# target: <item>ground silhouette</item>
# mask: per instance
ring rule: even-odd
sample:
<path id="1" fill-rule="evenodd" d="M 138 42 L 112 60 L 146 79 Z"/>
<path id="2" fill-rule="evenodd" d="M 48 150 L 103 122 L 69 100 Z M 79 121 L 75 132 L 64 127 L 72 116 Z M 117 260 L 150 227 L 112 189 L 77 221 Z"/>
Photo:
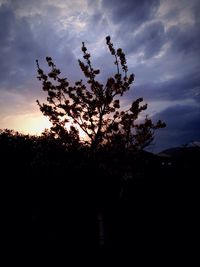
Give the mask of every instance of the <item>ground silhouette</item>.
<path id="1" fill-rule="evenodd" d="M 74 252 L 78 255 L 84 251 L 90 252 L 117 251 L 127 249 L 132 249 L 134 255 L 151 252 L 155 256 L 159 253 L 164 255 L 169 250 L 171 254 L 176 250 L 176 246 L 182 247 L 189 239 L 192 229 L 188 221 L 188 215 L 192 221 L 195 213 L 195 197 L 192 193 L 197 178 L 196 173 L 199 167 L 200 148 L 180 148 L 181 152 L 170 158 L 157 155 L 144 151 L 116 153 L 111 150 L 106 153 L 99 151 L 95 158 L 87 156 L 88 150 L 83 148 L 78 150 L 67 150 L 63 148 L 63 144 L 56 140 L 50 135 L 46 135 L 39 137 L 24 135 L 7 130 L 0 133 L 0 144 L 2 157 L 1 164 L 1 169 L 4 174 L 3 180 L 9 189 L 9 193 L 5 204 L 7 221 L 5 231 L 7 242 L 33 255 L 46 255 L 50 258 L 58 254 L 67 256 Z"/>

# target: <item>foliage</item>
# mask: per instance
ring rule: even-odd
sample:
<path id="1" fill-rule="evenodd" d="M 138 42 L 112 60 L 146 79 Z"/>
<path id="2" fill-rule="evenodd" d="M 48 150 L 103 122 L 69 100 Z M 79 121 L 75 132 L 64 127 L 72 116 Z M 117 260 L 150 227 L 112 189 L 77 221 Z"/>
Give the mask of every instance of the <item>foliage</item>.
<path id="1" fill-rule="evenodd" d="M 48 117 L 52 123 L 51 131 L 54 135 L 63 139 L 66 143 L 74 145 L 80 143 L 80 129 L 85 133 L 86 137 L 85 144 L 89 144 L 90 147 L 95 150 L 100 146 L 104 146 L 126 148 L 142 148 L 150 144 L 153 139 L 154 131 L 159 128 L 165 127 L 165 124 L 159 120 L 156 124 L 153 124 L 150 118 L 146 117 L 143 123 L 138 123 L 138 117 L 141 112 L 147 109 L 147 104 L 142 105 L 143 99 L 139 98 L 133 101 L 129 109 L 125 110 L 121 109 L 119 98 L 123 96 L 130 88 L 134 81 L 134 74 L 128 75 L 128 69 L 125 55 L 121 48 L 115 49 L 109 36 L 106 36 L 106 43 L 112 56 L 114 57 L 114 63 L 116 66 L 116 73 L 113 77 L 109 77 L 104 85 L 97 80 L 100 70 L 93 68 L 90 55 L 84 43 L 82 43 L 83 61 L 79 60 L 79 65 L 87 81 L 87 85 L 85 85 L 82 79 L 76 82 L 74 86 L 71 86 L 66 78 L 60 78 L 61 72 L 54 63 L 51 57 L 46 57 L 46 60 L 51 70 L 47 75 L 40 67 L 37 60 L 38 78 L 42 83 L 42 89 L 48 93 L 47 102 L 42 104 L 37 100 L 37 102 L 43 114 Z M 66 127 L 67 123 L 71 124 L 69 131 Z"/>

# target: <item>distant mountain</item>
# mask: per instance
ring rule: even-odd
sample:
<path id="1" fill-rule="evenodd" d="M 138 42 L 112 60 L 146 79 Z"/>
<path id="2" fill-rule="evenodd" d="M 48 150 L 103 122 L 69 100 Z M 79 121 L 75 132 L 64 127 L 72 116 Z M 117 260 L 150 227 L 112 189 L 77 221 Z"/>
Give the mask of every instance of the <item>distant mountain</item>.
<path id="1" fill-rule="evenodd" d="M 200 147 L 200 141 L 192 141 L 194 142 L 190 142 L 187 146 L 188 147 Z"/>
<path id="2" fill-rule="evenodd" d="M 188 144 L 187 146 L 179 147 L 175 147 L 164 150 L 159 153 L 158 152 L 158 156 L 162 156 L 171 157 L 179 159 L 183 158 L 188 160 L 191 161 L 194 159 L 195 159 L 195 161 L 199 160 L 200 162 L 200 147 L 199 145 L 195 145 L 193 141 L 193 144 Z"/>

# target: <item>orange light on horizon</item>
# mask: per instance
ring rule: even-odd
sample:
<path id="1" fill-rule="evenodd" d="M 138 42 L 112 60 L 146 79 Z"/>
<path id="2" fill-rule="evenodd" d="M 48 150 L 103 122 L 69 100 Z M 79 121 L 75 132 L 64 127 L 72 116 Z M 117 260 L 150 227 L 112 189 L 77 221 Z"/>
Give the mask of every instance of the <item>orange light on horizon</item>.
<path id="1" fill-rule="evenodd" d="M 37 135 L 41 135 L 41 134 L 45 129 L 49 129 L 52 125 L 48 119 L 48 118 L 37 112 L 33 112 L 33 113 L 20 114 L 12 115 L 7 116 L 0 120 L 0 128 L 3 129 L 8 129 L 16 131 L 23 134 Z M 77 127 L 79 131 L 79 135 L 81 140 L 87 140 L 87 137 L 85 132 L 79 127 Z M 70 123 L 66 126 L 67 130 L 71 129 L 70 128 Z"/>
<path id="2" fill-rule="evenodd" d="M 51 124 L 48 119 L 42 115 L 38 113 L 31 113 L 29 114 L 23 114 L 11 115 L 7 116 L 1 120 L 1 129 L 9 129 L 20 132 L 20 133 L 34 135 L 40 135 L 46 128 L 50 130 Z"/>

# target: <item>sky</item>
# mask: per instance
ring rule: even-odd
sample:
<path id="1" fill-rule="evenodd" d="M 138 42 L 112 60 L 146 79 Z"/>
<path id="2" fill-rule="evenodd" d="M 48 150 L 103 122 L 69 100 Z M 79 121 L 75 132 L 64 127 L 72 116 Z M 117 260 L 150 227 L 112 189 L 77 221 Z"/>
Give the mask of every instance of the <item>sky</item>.
<path id="1" fill-rule="evenodd" d="M 41 83 L 37 80 L 37 70 L 35 60 L 38 59 L 41 67 L 47 70 L 45 58 L 50 55 L 64 76 L 72 83 L 83 77 L 78 64 L 78 59 L 82 57 L 81 46 L 83 40 L 92 56 L 92 61 L 95 68 L 101 68 L 101 79 L 105 80 L 115 72 L 113 61 L 105 42 L 105 37 L 109 35 L 116 48 L 121 47 L 126 55 L 129 72 L 135 74 L 135 83 L 122 101 L 124 107 L 128 106 L 136 97 L 143 97 L 148 106 L 147 113 L 154 121 L 160 119 L 166 122 L 167 127 L 156 132 L 154 141 L 150 148 L 152 152 L 157 152 L 170 147 L 178 146 L 195 141 L 200 141 L 200 18 L 200 0 L 194 0 L 71 0 L 0 0 L 0 129 L 13 129 L 24 133 L 39 134 L 45 128 L 50 126 L 49 120 L 42 115 L 35 100 L 45 101 L 45 95 L 42 91 Z"/>

